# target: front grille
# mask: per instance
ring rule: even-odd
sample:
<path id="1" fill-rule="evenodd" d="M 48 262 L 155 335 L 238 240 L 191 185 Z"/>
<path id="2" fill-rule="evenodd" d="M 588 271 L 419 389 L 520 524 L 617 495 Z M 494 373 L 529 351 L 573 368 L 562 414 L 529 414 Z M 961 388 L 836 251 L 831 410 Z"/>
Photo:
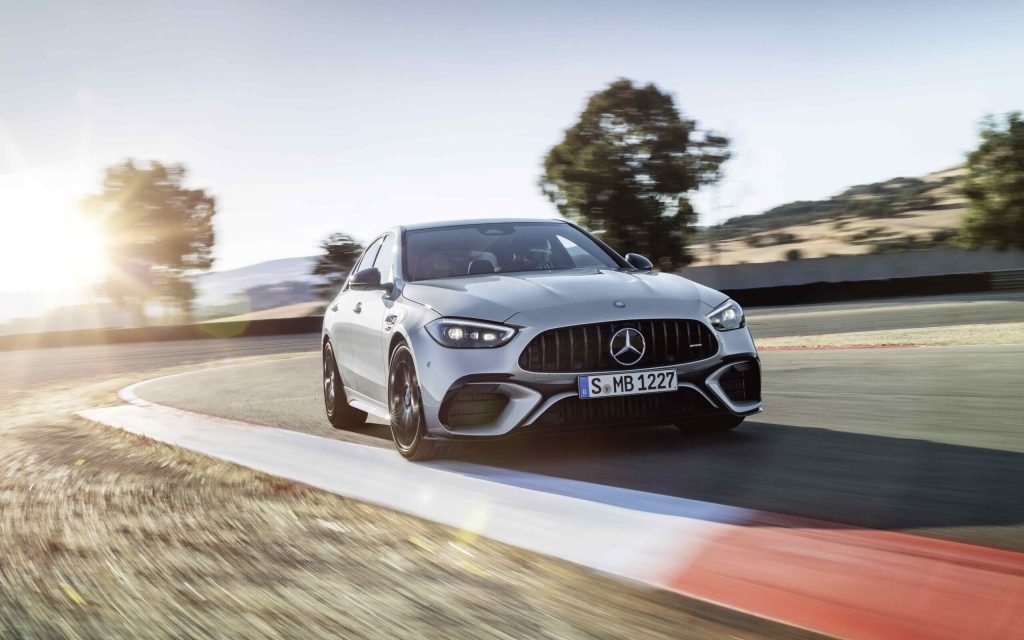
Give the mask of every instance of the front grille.
<path id="1" fill-rule="evenodd" d="M 639 422 L 655 424 L 660 421 L 667 423 L 677 419 L 709 412 L 713 409 L 701 395 L 692 389 L 683 388 L 673 392 L 603 398 L 582 399 L 577 397 L 569 397 L 555 403 L 534 422 L 531 428 L 581 427 L 634 424 Z"/>
<path id="2" fill-rule="evenodd" d="M 444 423 L 450 427 L 468 427 L 485 426 L 493 423 L 504 410 L 508 403 L 508 398 L 500 393 L 459 390 L 453 394 L 445 404 Z"/>
<path id="3" fill-rule="evenodd" d="M 694 320 L 634 320 L 573 326 L 546 331 L 534 338 L 521 354 L 519 364 L 523 370 L 544 373 L 603 371 L 644 368 L 673 365 L 701 360 L 712 356 L 718 351 L 718 342 L 711 329 L 701 322 Z M 633 328 L 640 331 L 646 343 L 646 351 L 638 362 L 629 366 L 622 365 L 612 357 L 610 343 L 612 336 L 622 328 Z"/>
<path id="4" fill-rule="evenodd" d="M 759 364 L 755 361 L 744 361 L 734 365 L 719 378 L 719 384 L 727 396 L 734 402 L 760 402 L 761 386 Z"/>

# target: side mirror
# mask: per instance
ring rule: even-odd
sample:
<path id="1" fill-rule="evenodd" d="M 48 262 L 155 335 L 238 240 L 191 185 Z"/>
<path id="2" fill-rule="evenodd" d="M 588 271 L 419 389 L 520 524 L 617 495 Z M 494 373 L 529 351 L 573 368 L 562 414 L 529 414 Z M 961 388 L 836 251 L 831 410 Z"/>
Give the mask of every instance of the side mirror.
<path id="1" fill-rule="evenodd" d="M 653 265 L 650 260 L 640 254 L 632 253 L 628 253 L 625 257 L 625 259 L 630 265 L 636 269 L 644 271 L 649 271 L 653 270 Z"/>
<path id="2" fill-rule="evenodd" d="M 381 284 L 381 272 L 376 268 L 367 268 L 359 271 L 354 274 L 349 284 L 351 289 L 359 291 L 363 291 L 380 290 L 385 288 Z"/>

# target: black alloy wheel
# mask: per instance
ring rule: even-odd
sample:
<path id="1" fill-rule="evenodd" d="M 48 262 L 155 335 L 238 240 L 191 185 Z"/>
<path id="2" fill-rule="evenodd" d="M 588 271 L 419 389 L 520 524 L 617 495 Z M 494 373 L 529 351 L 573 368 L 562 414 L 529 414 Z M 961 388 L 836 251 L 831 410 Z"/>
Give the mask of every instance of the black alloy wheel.
<path id="1" fill-rule="evenodd" d="M 400 344 L 393 352 L 389 367 L 388 390 L 391 429 L 392 437 L 400 454 L 407 459 L 418 461 L 433 459 L 440 455 L 442 446 L 437 442 L 427 438 L 421 394 L 412 353 L 406 344 Z"/>
<path id="2" fill-rule="evenodd" d="M 328 340 L 324 345 L 322 363 L 322 375 L 325 407 L 328 420 L 335 429 L 349 429 L 358 427 L 365 424 L 367 413 L 349 406 L 345 388 L 338 371 L 332 345 Z"/>

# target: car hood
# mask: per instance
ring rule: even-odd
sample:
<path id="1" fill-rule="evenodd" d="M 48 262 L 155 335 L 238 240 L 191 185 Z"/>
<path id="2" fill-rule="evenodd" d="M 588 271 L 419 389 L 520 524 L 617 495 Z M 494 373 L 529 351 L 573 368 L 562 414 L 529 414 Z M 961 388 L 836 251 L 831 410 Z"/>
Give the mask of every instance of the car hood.
<path id="1" fill-rule="evenodd" d="M 676 275 L 663 273 L 591 269 L 485 275 L 407 283 L 402 292 L 406 298 L 429 307 L 446 316 L 463 317 L 530 326 L 552 326 L 598 322 L 629 318 L 700 317 L 726 300 L 725 295 Z M 625 303 L 624 307 L 615 307 L 615 301 Z"/>

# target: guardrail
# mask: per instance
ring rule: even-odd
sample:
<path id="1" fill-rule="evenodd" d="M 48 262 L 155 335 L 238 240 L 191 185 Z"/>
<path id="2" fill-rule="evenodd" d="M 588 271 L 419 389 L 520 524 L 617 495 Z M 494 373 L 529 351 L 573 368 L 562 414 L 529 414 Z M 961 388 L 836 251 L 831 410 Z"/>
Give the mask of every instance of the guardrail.
<path id="1" fill-rule="evenodd" d="M 778 306 L 885 298 L 951 294 L 1024 289 L 1024 269 L 994 272 L 912 277 L 846 282 L 820 282 L 796 285 L 743 289 L 731 289 L 722 291 L 745 307 Z M 158 341 L 213 339 L 317 333 L 321 330 L 322 315 L 294 318 L 257 320 L 246 322 L 211 322 L 199 324 L 110 329 L 78 330 L 0 336 L 0 350 L 8 350 Z"/>
<path id="2" fill-rule="evenodd" d="M 96 345 L 136 342 L 188 340 L 287 335 L 320 332 L 322 324 L 322 315 L 293 318 L 256 320 L 245 322 L 214 322 L 186 325 L 172 325 L 130 328 L 121 328 L 61 331 L 0 336 L 0 350 L 6 350 Z"/>
<path id="3" fill-rule="evenodd" d="M 990 274 L 990 282 L 991 290 L 1001 291 L 1004 290 L 1020 290 L 1024 289 L 1024 270 L 994 272 Z"/>
<path id="4" fill-rule="evenodd" d="M 971 293 L 995 290 L 993 273 L 971 273 L 939 276 L 926 276 L 843 282 L 817 282 L 804 284 L 761 288 L 722 290 L 744 307 L 777 306 L 848 301 L 866 299 Z"/>

